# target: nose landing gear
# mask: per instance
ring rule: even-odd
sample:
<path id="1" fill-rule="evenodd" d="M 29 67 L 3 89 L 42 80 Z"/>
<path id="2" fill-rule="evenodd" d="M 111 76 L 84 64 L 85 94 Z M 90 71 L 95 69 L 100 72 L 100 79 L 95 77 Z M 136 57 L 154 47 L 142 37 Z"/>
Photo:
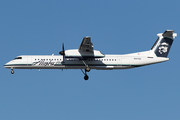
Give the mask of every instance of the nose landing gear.
<path id="1" fill-rule="evenodd" d="M 14 70 L 12 68 L 11 70 L 11 74 L 14 74 Z"/>

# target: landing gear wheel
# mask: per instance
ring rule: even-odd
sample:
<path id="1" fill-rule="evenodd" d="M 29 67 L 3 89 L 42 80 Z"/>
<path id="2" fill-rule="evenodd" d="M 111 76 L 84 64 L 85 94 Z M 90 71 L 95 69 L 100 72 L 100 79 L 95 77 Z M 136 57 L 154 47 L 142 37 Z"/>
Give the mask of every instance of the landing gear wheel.
<path id="1" fill-rule="evenodd" d="M 88 74 L 87 76 L 86 74 L 84 77 L 85 80 L 88 80 L 89 78 Z"/>
<path id="2" fill-rule="evenodd" d="M 14 74 L 14 70 L 12 68 L 11 73 L 12 74 Z"/>
<path id="3" fill-rule="evenodd" d="M 89 78 L 89 76 L 85 73 L 87 72 L 86 68 L 84 73 L 82 69 L 81 68 L 82 73 L 86 76 L 84 76 L 84 80 L 88 80 Z"/>

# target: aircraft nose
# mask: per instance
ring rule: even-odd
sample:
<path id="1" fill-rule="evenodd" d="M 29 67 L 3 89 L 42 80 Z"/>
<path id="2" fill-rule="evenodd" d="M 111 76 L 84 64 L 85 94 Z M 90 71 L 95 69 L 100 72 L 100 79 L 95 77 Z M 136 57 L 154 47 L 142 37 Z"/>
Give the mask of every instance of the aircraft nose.
<path id="1" fill-rule="evenodd" d="M 4 68 L 8 68 L 8 64 L 9 62 L 5 64 L 4 63 Z"/>
<path id="2" fill-rule="evenodd" d="M 7 68 L 8 64 L 6 64 L 8 63 L 4 64 L 4 68 Z"/>
<path id="3" fill-rule="evenodd" d="M 4 63 L 4 68 L 10 68 L 10 62 L 12 61 L 9 62 L 5 64 Z"/>

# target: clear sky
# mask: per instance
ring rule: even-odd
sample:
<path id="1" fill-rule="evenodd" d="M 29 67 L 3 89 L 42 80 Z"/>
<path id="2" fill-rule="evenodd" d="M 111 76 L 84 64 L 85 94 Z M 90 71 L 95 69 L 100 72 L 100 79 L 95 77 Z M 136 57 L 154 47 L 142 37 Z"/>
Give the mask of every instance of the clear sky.
<path id="1" fill-rule="evenodd" d="M 0 7 L 0 71 L 0 120 L 180 120 L 180 90 L 179 49 L 180 41 L 178 36 L 173 43 L 169 56 L 170 61 L 153 65 L 125 70 L 91 70 L 88 74 L 90 79 L 85 82 L 83 73 L 79 70 L 15 70 L 15 74 L 11 75 L 10 70 L 3 67 L 3 65 L 14 58 L 19 55 L 49 55 L 53 54 L 58 55 L 63 43 L 65 44 L 65 49 L 78 49 L 84 36 L 90 36 L 95 49 L 100 51 L 105 54 L 122 54 L 150 50 L 157 38 L 157 33 L 161 33 L 168 29 L 175 30 L 176 34 L 180 34 L 180 18 L 179 14 L 180 10 L 180 0 L 112 0 L 24 0 L 0 0 Z"/>

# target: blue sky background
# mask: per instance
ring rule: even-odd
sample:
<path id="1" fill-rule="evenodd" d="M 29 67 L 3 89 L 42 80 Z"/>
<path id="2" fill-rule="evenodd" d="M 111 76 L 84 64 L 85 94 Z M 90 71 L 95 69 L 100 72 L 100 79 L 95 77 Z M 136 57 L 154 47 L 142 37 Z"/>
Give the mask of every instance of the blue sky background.
<path id="1" fill-rule="evenodd" d="M 11 76 L 10 69 L 5 69 L 3 65 L 14 58 L 19 55 L 49 55 L 53 54 L 58 55 L 63 42 L 65 43 L 65 49 L 74 49 L 79 48 L 81 42 L 84 36 L 91 36 L 94 45 L 94 49 L 99 50 L 105 54 L 123 54 L 149 50 L 157 39 L 157 33 L 161 33 L 168 29 L 175 30 L 176 33 L 180 34 L 180 18 L 179 14 L 180 10 L 180 0 L 137 0 L 108 0 L 46 0 L 0 0 L 0 64 L 0 119 L 3 120 L 101 120 L 99 119 L 108 120 L 180 120 L 180 92 L 179 49 L 180 41 L 178 36 L 174 42 L 169 55 L 170 61 L 153 65 L 133 69 L 123 70 L 112 70 L 106 71 L 92 70 L 87 74 L 91 77 L 87 82 L 83 78 L 84 76 L 80 70 L 15 70 L 15 74 Z"/>

